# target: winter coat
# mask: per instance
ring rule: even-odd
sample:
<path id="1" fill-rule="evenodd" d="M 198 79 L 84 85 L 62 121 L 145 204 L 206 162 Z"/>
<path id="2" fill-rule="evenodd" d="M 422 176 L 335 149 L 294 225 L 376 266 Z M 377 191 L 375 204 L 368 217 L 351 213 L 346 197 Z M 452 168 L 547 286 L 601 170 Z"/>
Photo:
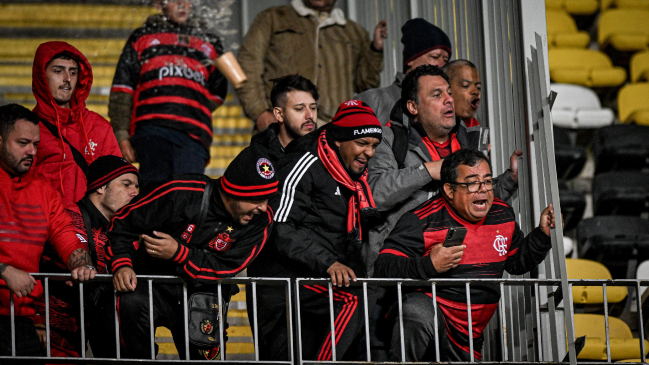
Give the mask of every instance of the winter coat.
<path id="1" fill-rule="evenodd" d="M 406 74 L 398 72 L 393 83 L 387 87 L 371 89 L 358 94 L 354 99 L 363 101 L 373 109 L 382 126 L 386 126 L 390 120 L 390 113 L 395 104 L 401 97 L 401 84 Z"/>
<path id="2" fill-rule="evenodd" d="M 285 150 L 280 141 L 279 140 L 278 135 L 280 131 L 279 124 L 274 122 L 273 124 L 269 125 L 267 129 L 252 136 L 251 141 L 251 145 L 256 145 L 262 148 L 267 152 L 269 157 L 271 158 L 271 163 L 276 164 L 285 154 Z"/>
<path id="3" fill-rule="evenodd" d="M 59 194 L 45 181 L 34 176 L 32 171 L 12 179 L 4 170 L 0 169 L 0 243 L 0 262 L 29 273 L 39 272 L 39 262 L 46 242 L 51 245 L 62 260 L 67 263 L 71 253 L 77 249 L 84 248 L 78 237 L 69 215 L 65 211 Z M 34 300 L 43 296 L 43 288 L 39 280 L 30 295 L 20 298 L 14 297 L 15 312 L 16 316 L 31 316 L 35 314 Z M 0 316 L 10 316 L 10 292 L 4 280 L 0 279 Z"/>
<path id="4" fill-rule="evenodd" d="M 227 80 L 214 65 L 215 59 L 224 52 L 218 36 L 206 30 L 206 25 L 198 18 L 191 18 L 181 25 L 173 23 L 161 15 L 151 15 L 142 27 L 134 31 L 127 41 L 119 60 L 113 81 L 109 103 L 109 113 L 117 139 L 121 141 L 131 138 L 138 125 L 149 124 L 172 129 L 188 135 L 203 145 L 207 151 L 212 143 L 212 111 L 224 102 L 227 91 Z"/>
<path id="5" fill-rule="evenodd" d="M 33 168 L 36 175 L 48 181 L 62 196 L 65 207 L 70 207 L 84 196 L 87 188 L 87 179 L 81 168 L 75 161 L 70 146 L 60 137 L 63 137 L 82 154 L 88 166 L 97 158 L 106 155 L 122 156 L 121 152 L 108 121 L 98 114 L 87 109 L 85 103 L 91 88 L 93 77 L 91 67 L 85 56 L 72 46 L 64 42 L 48 42 L 40 45 L 36 53 L 33 65 L 32 88 L 37 104 L 33 111 L 37 114 L 39 118 L 56 126 L 59 136 L 54 135 L 43 123 L 39 125 L 41 138 Z M 46 76 L 46 65 L 58 53 L 66 53 L 75 58 L 79 64 L 78 82 L 70 103 L 71 109 L 59 107 L 51 94 Z"/>
<path id="6" fill-rule="evenodd" d="M 368 33 L 362 26 L 344 17 L 341 9 L 334 9 L 325 20 L 319 22 L 313 10 L 305 7 L 301 0 L 295 0 L 289 5 L 269 8 L 257 15 L 243 41 L 238 57 L 239 62 L 249 81 L 236 91 L 247 116 L 255 121 L 264 112 L 272 109 L 270 94 L 273 84 L 270 80 L 287 75 L 296 74 L 302 75 L 317 85 L 321 96 L 318 102 L 318 118 L 327 122 L 330 121 L 341 103 L 352 98 L 355 94 L 380 85 L 380 72 L 383 66 L 383 53 L 372 49 Z"/>

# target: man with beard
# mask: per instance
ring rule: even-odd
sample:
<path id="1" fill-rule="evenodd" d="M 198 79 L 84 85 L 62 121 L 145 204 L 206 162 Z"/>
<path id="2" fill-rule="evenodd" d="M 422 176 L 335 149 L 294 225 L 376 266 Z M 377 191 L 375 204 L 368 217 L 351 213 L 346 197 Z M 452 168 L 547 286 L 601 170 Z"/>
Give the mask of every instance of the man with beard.
<path id="1" fill-rule="evenodd" d="M 11 104 L 0 107 L 0 241 L 0 324 L 0 356 L 12 356 L 12 340 L 10 310 L 12 295 L 15 315 L 15 345 L 17 356 L 46 356 L 40 343 L 31 317 L 35 315 L 34 301 L 43 295 L 43 286 L 28 273 L 39 272 L 38 264 L 45 245 L 51 245 L 61 259 L 67 263 L 67 268 L 72 274 L 72 280 L 83 282 L 94 278 L 96 270 L 92 265 L 88 251 L 84 248 L 76 234 L 69 216 L 64 210 L 60 195 L 45 181 L 36 177 L 31 170 L 40 140 L 39 121 L 37 115 L 16 104 Z"/>
<path id="2" fill-rule="evenodd" d="M 278 122 L 270 124 L 267 129 L 254 135 L 251 140 L 251 144 L 258 144 L 266 149 L 273 163 L 283 157 L 286 146 L 294 140 L 316 129 L 317 113 L 317 102 L 319 98 L 317 87 L 309 80 L 299 75 L 290 75 L 272 80 L 274 85 L 270 95 L 274 116 Z"/>
<path id="3" fill-rule="evenodd" d="M 371 218 L 375 218 L 377 214 L 367 180 L 367 165 L 382 137 L 380 125 L 371 108 L 356 99 L 342 103 L 331 123 L 299 139 L 290 145 L 286 155 L 278 164 L 279 178 L 282 183 L 282 194 L 273 203 L 277 208 L 275 233 L 268 249 L 274 252 L 275 265 L 264 267 L 264 276 L 297 278 L 329 276 L 336 287 L 333 298 L 336 321 L 336 359 L 353 359 L 355 342 L 362 327 L 363 297 L 358 288 L 349 288 L 350 282 L 366 274 L 360 253 Z M 326 361 L 332 359 L 328 290 L 324 285 L 308 285 L 300 288 L 300 308 L 302 328 L 302 353 L 304 359 Z M 287 360 L 288 356 L 286 317 L 271 313 L 276 307 L 280 314 L 285 313 L 285 299 L 280 294 L 285 288 L 274 287 L 276 296 L 257 298 L 264 308 L 259 313 L 259 339 L 260 357 L 269 360 Z"/>
<path id="4" fill-rule="evenodd" d="M 33 111 L 40 117 L 40 130 L 41 140 L 34 168 L 36 175 L 48 181 L 61 194 L 65 208 L 70 208 L 86 194 L 88 165 L 101 156 L 108 155 L 122 156 L 117 143 L 111 132 L 110 123 L 100 115 L 87 109 L 85 103 L 91 89 L 93 76 L 90 64 L 83 54 L 70 44 L 52 41 L 41 44 L 36 51 L 33 65 L 32 90 L 37 103 Z"/>
<path id="5" fill-rule="evenodd" d="M 475 117 L 481 98 L 481 82 L 479 73 L 476 66 L 468 60 L 460 59 L 449 62 L 443 67 L 443 71 L 447 74 L 454 102 L 456 117 L 464 122 L 467 128 L 471 129 L 473 127 L 479 126 L 479 122 Z"/>
<path id="6" fill-rule="evenodd" d="M 137 169 L 123 158 L 115 156 L 101 156 L 91 163 L 88 170 L 88 185 L 86 195 L 71 208 L 66 209 L 71 217 L 79 238 L 89 252 L 93 263 L 99 274 L 108 274 L 105 251 L 107 241 L 106 232 L 109 222 L 117 211 L 130 202 L 138 193 L 139 174 Z M 50 334 L 52 355 L 59 357 L 79 357 L 81 350 L 81 338 L 80 329 L 81 325 L 87 325 L 86 338 L 90 341 L 94 357 L 107 357 L 112 358 L 116 357 L 114 327 L 114 307 L 111 286 L 104 283 L 97 283 L 85 288 L 85 298 L 86 324 L 80 323 L 79 288 L 66 286 L 61 282 L 50 282 Z M 41 260 L 40 271 L 50 273 L 64 272 L 65 267 L 54 250 L 46 249 Z M 35 317 L 36 326 L 42 343 L 45 345 L 45 308 L 44 297 L 35 302 L 39 316 Z"/>
<path id="7" fill-rule="evenodd" d="M 516 275 L 527 273 L 543 261 L 551 246 L 550 229 L 556 227 L 552 204 L 543 210 L 539 225 L 525 237 L 516 221 L 513 209 L 505 202 L 494 197 L 494 183 L 489 160 L 480 152 L 468 149 L 462 149 L 445 157 L 441 170 L 442 191 L 414 209 L 403 215 L 387 239 L 377 260 L 375 273 L 377 277 L 425 279 L 439 278 L 473 279 L 502 277 L 504 271 Z M 405 346 L 405 362 L 427 362 L 435 360 L 435 314 L 438 318 L 440 360 L 467 362 L 481 359 L 484 329 L 498 307 L 500 293 L 492 288 L 479 285 L 480 279 L 471 285 L 472 333 L 469 334 L 466 291 L 463 285 L 444 286 L 437 289 L 437 314 L 434 307 L 430 286 L 410 290 L 403 297 L 402 310 L 403 334 L 400 330 L 398 307 L 394 306 L 388 318 L 391 325 L 390 361 L 401 361 L 401 341 Z M 456 227 L 464 228 L 467 233 L 461 245 L 449 247 L 443 244 L 449 230 Z M 470 352 L 469 335 L 473 338 L 474 354 Z"/>
<path id="8" fill-rule="evenodd" d="M 119 292 L 118 307 L 121 333 L 127 358 L 151 359 L 151 352 L 148 304 L 152 294 L 154 306 L 152 322 L 156 325 L 170 328 L 180 357 L 185 358 L 185 336 L 201 336 L 200 332 L 209 337 L 209 342 L 190 343 L 190 359 L 214 360 L 220 357 L 220 349 L 217 318 L 211 308 L 206 308 L 195 331 L 186 334 L 184 330 L 183 290 L 181 285 L 154 283 L 151 295 L 146 284 L 138 285 L 136 273 L 140 275 L 180 275 L 188 284 L 189 295 L 198 298 L 195 303 L 209 303 L 206 293 L 215 293 L 220 279 L 234 276 L 245 269 L 264 247 L 272 228 L 273 212 L 267 205 L 268 201 L 278 190 L 278 183 L 273 165 L 265 151 L 252 146 L 245 149 L 234 159 L 220 179 L 213 180 L 204 175 L 181 175 L 161 184 L 142 194 L 115 214 L 107 233 L 110 243 L 107 252 L 115 289 Z M 225 285 L 223 296 L 223 308 L 226 314 L 230 297 L 238 287 Z"/>

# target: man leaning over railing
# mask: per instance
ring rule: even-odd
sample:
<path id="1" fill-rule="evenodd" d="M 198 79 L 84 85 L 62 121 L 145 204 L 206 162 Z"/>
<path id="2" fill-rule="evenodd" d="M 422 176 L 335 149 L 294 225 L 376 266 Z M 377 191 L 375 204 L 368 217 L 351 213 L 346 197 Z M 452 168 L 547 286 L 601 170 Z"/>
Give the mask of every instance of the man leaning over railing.
<path id="1" fill-rule="evenodd" d="M 154 283 L 151 294 L 154 305 L 152 320 L 155 326 L 164 326 L 171 329 L 180 357 L 184 359 L 186 354 L 184 335 L 189 336 L 190 360 L 211 360 L 220 358 L 219 318 L 214 309 L 221 307 L 225 318 L 231 294 L 236 294 L 237 286 L 224 285 L 221 304 L 217 295 L 220 279 L 234 276 L 245 268 L 259 253 L 271 233 L 273 214 L 266 202 L 278 191 L 278 183 L 273 165 L 265 151 L 253 146 L 243 150 L 233 161 L 219 180 L 196 174 L 182 175 L 142 193 L 113 217 L 108 234 L 110 245 L 107 251 L 112 272 L 115 289 L 121 293 L 117 299 L 121 334 L 128 358 L 152 358 L 149 319 L 149 288 L 138 281 L 136 275 L 180 275 L 188 284 L 190 308 L 189 333 L 184 334 L 183 288 L 177 285 Z"/>
<path id="2" fill-rule="evenodd" d="M 72 274 L 72 278 L 81 282 L 93 279 L 96 273 L 88 253 L 78 238 L 70 217 L 65 211 L 59 193 L 45 181 L 35 177 L 31 170 L 40 140 L 39 121 L 37 115 L 16 103 L 0 107 L 0 294 L 0 356 L 12 356 L 12 336 L 15 336 L 15 356 L 44 356 L 44 350 L 40 343 L 31 317 L 35 315 L 34 300 L 43 295 L 43 286 L 28 273 L 39 271 L 39 261 L 46 243 L 50 244 L 67 265 Z M 15 334 L 11 332 L 11 299 L 14 294 Z"/>
<path id="3" fill-rule="evenodd" d="M 542 212 L 540 225 L 525 237 L 521 231 L 510 206 L 493 196 L 494 183 L 489 160 L 480 152 L 468 149 L 461 149 L 445 158 L 441 170 L 442 192 L 402 216 L 386 241 L 375 264 L 375 277 L 428 279 L 433 278 L 500 278 L 505 270 L 512 274 L 524 274 L 542 262 L 551 247 L 550 228 L 555 226 L 554 212 L 551 204 Z M 435 359 L 435 335 L 437 335 L 441 361 L 471 361 L 466 292 L 465 286 L 438 287 L 437 295 L 439 326 L 435 333 L 433 297 L 430 289 L 419 289 L 405 295 L 402 308 L 403 330 L 401 334 L 396 304 L 390 311 L 388 321 L 391 325 L 390 361 L 402 361 L 401 337 L 405 338 L 405 361 L 431 361 Z M 475 358 L 480 360 L 484 329 L 496 310 L 500 296 L 498 292 L 485 286 L 472 285 L 470 290 L 473 346 Z M 458 227 L 467 231 L 462 243 L 451 247 L 446 240 L 448 231 Z"/>

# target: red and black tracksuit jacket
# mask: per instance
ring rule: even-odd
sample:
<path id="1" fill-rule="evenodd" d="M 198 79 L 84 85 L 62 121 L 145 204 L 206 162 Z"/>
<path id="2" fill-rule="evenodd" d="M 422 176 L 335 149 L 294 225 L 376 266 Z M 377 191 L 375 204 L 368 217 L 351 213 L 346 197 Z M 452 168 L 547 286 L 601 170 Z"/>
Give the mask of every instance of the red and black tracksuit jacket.
<path id="1" fill-rule="evenodd" d="M 441 195 L 436 195 L 418 207 L 402 216 L 389 236 L 386 240 L 375 264 L 375 277 L 427 279 L 434 278 L 501 278 L 504 271 L 517 275 L 526 273 L 542 262 L 551 246 L 551 239 L 538 227 L 525 237 L 517 223 L 512 209 L 502 200 L 494 199 L 493 204 L 486 217 L 476 223 L 469 222 L 462 218 Z M 444 316 L 444 320 L 451 343 L 469 353 L 467 302 L 465 285 L 456 286 L 442 286 L 437 289 L 437 302 Z M 466 248 L 458 266 L 439 275 L 428 256 L 433 245 L 442 244 L 450 227 L 466 227 L 468 231 L 464 241 Z M 472 320 L 473 338 L 481 341 L 483 330 L 496 310 L 500 296 L 499 291 L 492 287 L 471 285 Z M 432 296 L 430 287 L 421 290 Z M 480 360 L 481 354 L 476 351 L 474 355 Z"/>
<path id="2" fill-rule="evenodd" d="M 126 93 L 133 96 L 133 112 L 131 118 L 130 132 L 132 136 L 137 125 L 147 123 L 182 131 L 203 144 L 208 149 L 212 142 L 212 110 L 223 103 L 227 90 L 227 80 L 214 65 L 215 59 L 224 52 L 219 37 L 198 26 L 191 26 L 186 23 L 179 25 L 163 19 L 159 14 L 150 17 L 142 27 L 134 31 L 127 42 L 118 63 L 114 77 L 111 93 Z"/>
<path id="3" fill-rule="evenodd" d="M 218 190 L 219 183 L 204 175 L 182 175 L 158 186 L 148 193 L 141 194 L 115 214 L 108 231 L 109 245 L 106 251 L 110 269 L 114 273 L 124 267 L 132 267 L 137 275 L 180 275 L 193 284 L 214 284 L 221 278 L 232 277 L 247 267 L 257 256 L 264 247 L 272 229 L 273 211 L 269 208 L 266 212 L 256 215 L 247 225 L 241 225 L 234 221 L 226 210 Z M 144 245 L 139 243 L 139 235 L 146 234 L 154 237 L 153 231 L 168 233 L 179 243 L 177 251 L 171 259 L 167 260 L 153 258 L 147 254 Z M 204 189 L 208 183 L 214 184 L 207 213 L 202 224 L 198 223 Z"/>

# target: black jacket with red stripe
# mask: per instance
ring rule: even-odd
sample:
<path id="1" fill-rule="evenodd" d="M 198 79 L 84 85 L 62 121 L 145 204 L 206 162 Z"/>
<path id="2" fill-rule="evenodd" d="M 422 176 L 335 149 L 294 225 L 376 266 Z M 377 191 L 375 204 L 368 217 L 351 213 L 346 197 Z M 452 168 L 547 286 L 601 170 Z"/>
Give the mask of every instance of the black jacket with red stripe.
<path id="1" fill-rule="evenodd" d="M 486 217 L 476 223 L 469 222 L 462 218 L 442 196 L 439 194 L 402 216 L 386 240 L 375 264 L 375 277 L 427 279 L 434 278 L 501 278 L 504 272 L 519 275 L 530 271 L 543 261 L 551 246 L 551 239 L 538 227 L 525 237 L 517 223 L 512 209 L 503 200 L 495 199 Z M 437 299 L 452 341 L 461 348 L 469 352 L 466 290 L 464 285 L 437 287 Z M 466 247 L 459 265 L 441 274 L 436 271 L 429 256 L 432 247 L 443 242 L 450 227 L 467 227 L 467 234 L 464 240 Z M 482 332 L 497 308 L 501 293 L 496 287 L 471 285 L 471 295 L 473 334 L 474 339 L 481 339 Z M 431 287 L 424 289 L 431 296 Z M 475 355 L 479 360 L 480 354 L 476 352 Z"/>
<path id="2" fill-rule="evenodd" d="M 111 121 L 117 129 L 128 122 L 127 114 L 115 109 L 129 104 L 114 97 L 119 93 L 133 96 L 129 131 L 131 136 L 137 125 L 147 123 L 182 131 L 202 143 L 208 149 L 212 142 L 212 111 L 223 103 L 227 90 L 227 80 L 214 65 L 215 59 L 224 52 L 218 36 L 207 31 L 192 19 L 179 25 L 164 19 L 161 15 L 152 15 L 141 28 L 134 31 L 125 45 L 117 66 L 113 81 L 109 111 Z"/>
<path id="3" fill-rule="evenodd" d="M 195 285 L 213 283 L 221 278 L 232 277 L 247 267 L 257 256 L 264 246 L 272 229 L 273 213 L 270 208 L 265 212 L 255 216 L 247 225 L 241 225 L 234 221 L 225 208 L 219 190 L 219 181 L 212 180 L 205 175 L 182 175 L 160 185 L 148 193 L 139 195 L 129 204 L 116 213 L 109 227 L 108 236 L 110 242 L 107 251 L 107 256 L 113 273 L 125 266 L 132 266 L 136 274 L 171 275 L 179 275 Z M 153 231 L 163 232 L 172 236 L 179 244 L 176 253 L 168 260 L 154 258 L 148 255 L 143 243 L 139 243 L 139 235 L 146 234 L 154 237 Z M 207 183 L 213 184 L 209 206 L 202 225 L 199 221 L 203 194 Z"/>

